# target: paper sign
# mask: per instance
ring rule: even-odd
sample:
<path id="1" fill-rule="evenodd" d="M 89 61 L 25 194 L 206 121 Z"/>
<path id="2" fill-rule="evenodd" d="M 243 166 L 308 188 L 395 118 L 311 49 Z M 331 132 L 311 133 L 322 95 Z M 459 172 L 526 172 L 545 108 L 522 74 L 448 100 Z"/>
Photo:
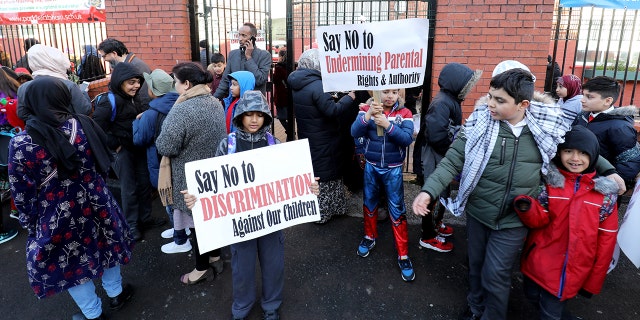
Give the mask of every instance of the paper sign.
<path id="1" fill-rule="evenodd" d="M 622 251 L 637 268 L 640 268 L 640 233 L 637 231 L 640 230 L 640 179 L 635 186 L 633 194 L 627 207 L 627 210 L 620 227 L 617 237 L 617 243 Z"/>
<path id="2" fill-rule="evenodd" d="M 317 196 L 311 193 L 309 186 L 314 180 L 313 168 L 307 139 L 303 139 L 223 156 L 191 162 L 185 164 L 186 181 L 189 193 L 199 197 L 192 211 L 200 253 L 207 252 L 227 245 L 252 239 L 298 224 L 320 220 Z"/>
<path id="3" fill-rule="evenodd" d="M 356 90 L 378 90 L 415 87 L 423 84 L 426 66 L 429 24 L 427 19 L 418 18 L 357 24 L 327 26 L 317 27 L 316 32 L 323 83 L 324 92 Z"/>

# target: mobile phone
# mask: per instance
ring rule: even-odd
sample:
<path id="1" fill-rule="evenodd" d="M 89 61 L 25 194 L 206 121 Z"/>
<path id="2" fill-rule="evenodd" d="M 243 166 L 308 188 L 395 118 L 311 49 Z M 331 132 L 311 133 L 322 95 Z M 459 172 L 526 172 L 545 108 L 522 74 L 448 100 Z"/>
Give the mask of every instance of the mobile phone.
<path id="1" fill-rule="evenodd" d="M 255 46 L 256 40 L 256 39 L 253 35 L 250 39 L 253 45 L 254 46 Z"/>

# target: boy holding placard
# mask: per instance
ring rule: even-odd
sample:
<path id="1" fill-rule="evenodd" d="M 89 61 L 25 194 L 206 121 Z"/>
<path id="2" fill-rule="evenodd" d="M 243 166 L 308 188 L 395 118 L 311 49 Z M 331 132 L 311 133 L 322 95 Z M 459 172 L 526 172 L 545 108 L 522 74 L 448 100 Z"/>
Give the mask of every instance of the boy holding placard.
<path id="1" fill-rule="evenodd" d="M 408 236 L 404 195 L 402 167 L 405 157 L 405 149 L 412 143 L 413 125 L 413 118 L 410 110 L 404 107 L 403 102 L 399 97 L 401 89 L 389 89 L 381 91 L 381 103 L 373 102 L 363 106 L 351 128 L 351 133 L 354 138 L 363 138 L 365 146 L 364 188 L 363 193 L 364 228 L 365 234 L 358 247 L 357 254 L 362 257 L 367 257 L 375 245 L 377 236 L 377 223 L 380 189 L 383 188 L 387 196 L 388 208 L 398 253 L 398 264 L 401 270 L 401 276 L 404 281 L 411 281 L 415 279 L 415 275 L 411 261 L 408 256 Z M 382 129 L 380 135 L 378 127 Z"/>

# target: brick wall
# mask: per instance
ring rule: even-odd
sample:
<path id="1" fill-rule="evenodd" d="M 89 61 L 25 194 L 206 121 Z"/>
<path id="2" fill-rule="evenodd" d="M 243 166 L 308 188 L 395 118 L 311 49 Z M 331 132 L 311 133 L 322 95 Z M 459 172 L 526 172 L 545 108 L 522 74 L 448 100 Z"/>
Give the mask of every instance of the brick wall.
<path id="1" fill-rule="evenodd" d="M 487 92 L 492 72 L 495 65 L 504 60 L 517 60 L 528 66 L 537 78 L 536 89 L 543 91 L 554 6 L 554 0 L 438 0 L 437 5 L 437 16 L 434 44 L 433 75 L 433 95 L 438 92 L 437 78 L 444 65 L 451 62 L 463 63 L 473 69 L 483 70 L 483 76 L 472 92 L 462 104 L 465 116 L 470 113 L 476 100 Z"/>
<path id="2" fill-rule="evenodd" d="M 130 52 L 134 53 L 148 64 L 151 69 L 159 68 L 168 71 L 178 62 L 191 61 L 189 24 L 187 0 L 112 0 L 106 2 L 107 19 L 106 28 L 108 37 L 116 38 L 125 43 Z"/>

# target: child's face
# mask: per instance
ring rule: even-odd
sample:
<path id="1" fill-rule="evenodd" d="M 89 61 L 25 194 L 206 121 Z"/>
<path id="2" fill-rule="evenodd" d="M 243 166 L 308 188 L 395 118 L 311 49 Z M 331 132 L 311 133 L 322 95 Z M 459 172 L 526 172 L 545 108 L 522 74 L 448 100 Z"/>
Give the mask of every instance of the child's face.
<path id="1" fill-rule="evenodd" d="M 585 152 L 577 149 L 560 149 L 560 158 L 561 162 L 565 168 L 569 171 L 573 173 L 581 173 L 585 171 L 589 167 L 590 161 L 589 155 Z"/>
<path id="2" fill-rule="evenodd" d="M 137 93 L 141 86 L 140 79 L 136 78 L 133 78 L 126 80 L 121 84 L 121 88 L 124 93 L 132 97 Z"/>
<path id="3" fill-rule="evenodd" d="M 488 106 L 492 119 L 497 120 L 505 120 L 514 125 L 523 120 L 526 108 L 529 104 L 529 100 L 524 100 L 519 103 L 515 103 L 515 99 L 512 97 L 503 89 L 490 88 L 488 95 L 489 100 L 488 102 Z"/>
<path id="4" fill-rule="evenodd" d="M 232 79 L 230 88 L 232 95 L 232 97 L 236 98 L 239 97 L 240 93 L 240 87 L 238 82 L 234 79 Z"/>
<path id="5" fill-rule="evenodd" d="M 381 91 L 381 101 L 384 107 L 387 108 L 393 107 L 393 106 L 398 100 L 399 94 L 399 90 L 397 89 L 393 89 L 389 90 L 385 90 Z"/>
<path id="6" fill-rule="evenodd" d="M 582 106 L 582 110 L 584 111 L 596 113 L 606 110 L 610 107 L 613 102 L 613 98 L 611 97 L 604 98 L 601 94 L 596 92 L 592 92 L 584 88 L 583 93 L 583 97 L 581 100 Z"/>
<path id="7" fill-rule="evenodd" d="M 243 114 L 242 123 L 244 130 L 249 133 L 254 133 L 261 129 L 264 123 L 264 113 L 256 111 L 251 111 Z"/>
<path id="8" fill-rule="evenodd" d="M 213 63 L 209 65 L 208 69 L 212 71 L 216 75 L 220 75 L 223 73 L 226 66 L 226 64 L 222 62 L 217 62 L 219 63 Z"/>
<path id="9" fill-rule="evenodd" d="M 568 92 L 567 88 L 562 85 L 563 84 L 557 83 L 556 94 L 559 96 L 557 97 L 563 98 L 567 97 L 568 93 Z"/>

